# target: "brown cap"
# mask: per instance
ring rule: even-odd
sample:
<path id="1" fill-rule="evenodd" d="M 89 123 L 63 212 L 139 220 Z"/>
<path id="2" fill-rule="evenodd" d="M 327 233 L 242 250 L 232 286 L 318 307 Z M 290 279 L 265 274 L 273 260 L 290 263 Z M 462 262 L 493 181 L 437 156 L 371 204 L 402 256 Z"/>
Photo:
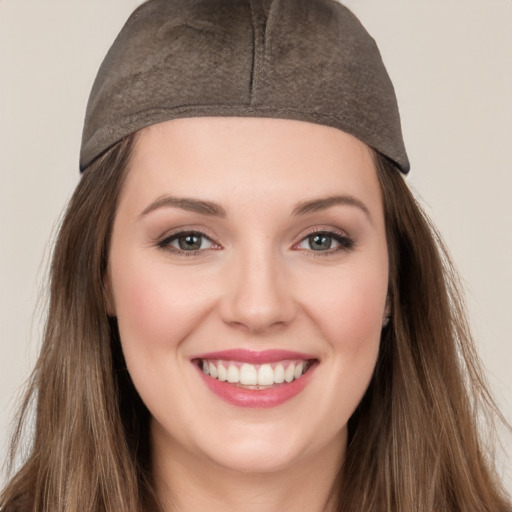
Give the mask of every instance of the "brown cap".
<path id="1" fill-rule="evenodd" d="M 84 126 L 79 168 L 83 171 L 94 159 L 125 136 L 147 126 L 176 118 L 207 116 L 233 116 L 295 119 L 331 126 L 352 134 L 393 161 L 404 174 L 410 168 L 404 145 L 395 93 L 375 42 L 352 13 L 335 0 L 148 0 L 133 13 L 113 44 L 101 66 L 90 95 Z"/>

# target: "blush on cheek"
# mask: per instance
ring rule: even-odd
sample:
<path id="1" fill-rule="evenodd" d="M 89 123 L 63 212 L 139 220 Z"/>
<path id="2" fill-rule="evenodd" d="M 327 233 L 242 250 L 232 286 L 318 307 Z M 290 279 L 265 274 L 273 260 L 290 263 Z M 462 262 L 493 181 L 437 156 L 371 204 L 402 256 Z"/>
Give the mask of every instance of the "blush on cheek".
<path id="1" fill-rule="evenodd" d="M 382 320 L 386 299 L 385 288 L 378 283 L 373 282 L 359 283 L 350 283 L 346 282 L 341 286 L 326 290 L 324 294 L 315 301 L 315 316 L 318 320 L 316 323 L 329 331 L 323 333 L 329 340 L 338 340 L 348 349 L 357 349 L 362 344 L 369 342 L 373 344 L 380 339 L 380 334 L 382 326 Z"/>
<path id="2" fill-rule="evenodd" d="M 124 345 L 129 342 L 137 343 L 147 347 L 159 347 L 165 350 L 171 350 L 191 333 L 211 308 L 215 286 L 188 274 L 167 264 L 139 262 L 135 258 L 129 269 L 126 269 L 117 281 L 113 281 L 119 327 L 131 337 L 122 340 Z"/>

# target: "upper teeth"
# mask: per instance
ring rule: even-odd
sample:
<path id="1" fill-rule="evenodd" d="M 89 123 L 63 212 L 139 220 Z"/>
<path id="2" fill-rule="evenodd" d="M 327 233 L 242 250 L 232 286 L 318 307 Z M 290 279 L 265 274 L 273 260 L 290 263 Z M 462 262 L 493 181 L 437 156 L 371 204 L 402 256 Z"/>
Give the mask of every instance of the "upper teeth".
<path id="1" fill-rule="evenodd" d="M 202 362 L 202 369 L 205 374 L 222 381 L 226 381 L 230 383 L 238 383 L 242 385 L 254 385 L 267 386 L 275 384 L 280 384 L 284 382 L 291 382 L 301 376 L 308 367 L 307 362 L 303 361 L 283 361 L 270 364 L 255 365 L 247 363 L 241 363 L 237 362 L 204 360 Z"/>

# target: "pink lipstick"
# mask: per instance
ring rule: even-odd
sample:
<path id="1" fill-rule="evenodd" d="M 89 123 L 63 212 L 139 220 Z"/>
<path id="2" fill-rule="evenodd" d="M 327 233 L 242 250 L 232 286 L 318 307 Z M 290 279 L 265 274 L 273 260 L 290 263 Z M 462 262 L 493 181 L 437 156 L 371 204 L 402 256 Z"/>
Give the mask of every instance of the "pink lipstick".
<path id="1" fill-rule="evenodd" d="M 318 360 L 312 355 L 293 351 L 277 350 L 256 351 L 241 349 L 225 350 L 196 355 L 191 360 L 198 370 L 203 381 L 211 391 L 224 400 L 239 407 L 260 408 L 268 408 L 277 406 L 289 400 L 299 394 L 307 385 L 311 379 Z"/>
<path id="2" fill-rule="evenodd" d="M 194 356 L 193 359 L 222 360 L 231 360 L 256 364 L 270 363 L 285 360 L 297 359 L 308 360 L 315 359 L 315 356 L 308 354 L 292 351 L 274 349 L 274 350 L 257 351 L 242 349 L 233 349 L 207 353 Z"/>

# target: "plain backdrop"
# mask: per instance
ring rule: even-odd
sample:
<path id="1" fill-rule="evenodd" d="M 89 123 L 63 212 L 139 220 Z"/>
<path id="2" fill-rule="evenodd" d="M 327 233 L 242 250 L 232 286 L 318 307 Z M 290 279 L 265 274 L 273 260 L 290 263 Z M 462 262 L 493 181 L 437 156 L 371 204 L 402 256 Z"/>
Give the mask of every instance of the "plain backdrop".
<path id="1" fill-rule="evenodd" d="M 402 116 L 404 135 L 412 165 L 409 183 L 441 231 L 465 282 L 471 321 L 491 385 L 507 420 L 512 423 L 512 6 L 511 0 L 346 0 L 377 41 L 396 88 Z M 46 273 L 51 246 L 60 215 L 78 179 L 78 155 L 84 111 L 90 87 L 103 56 L 132 9 L 141 2 L 129 0 L 0 0 L 0 415 L 0 462 L 4 459 L 9 427 L 22 386 L 34 364 L 39 344 L 43 314 L 36 311 Z M 512 490 L 511 461 L 502 464 L 506 486 Z M 503 434 L 501 454 L 512 453 L 512 436 Z"/>

